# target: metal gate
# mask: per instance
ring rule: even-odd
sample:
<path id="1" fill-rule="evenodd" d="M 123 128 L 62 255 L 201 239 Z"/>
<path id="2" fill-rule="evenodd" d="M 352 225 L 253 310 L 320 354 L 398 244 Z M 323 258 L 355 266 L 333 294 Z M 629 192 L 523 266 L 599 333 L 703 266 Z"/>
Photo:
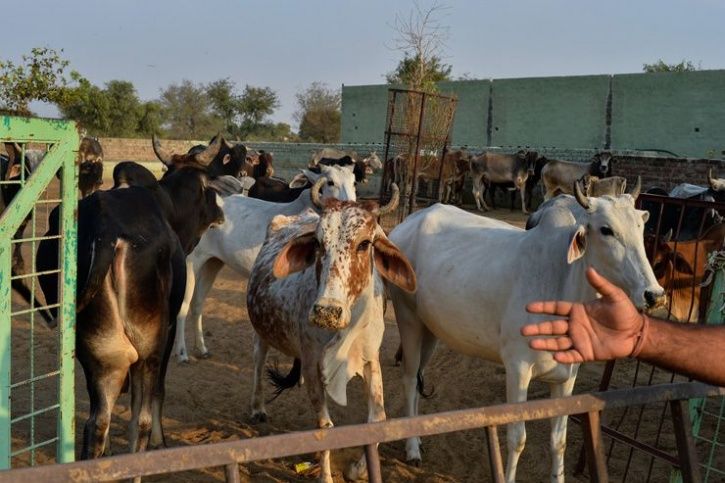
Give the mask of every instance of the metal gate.
<path id="1" fill-rule="evenodd" d="M 401 190 L 401 199 L 395 221 L 399 222 L 415 210 L 418 202 L 428 204 L 440 201 L 443 195 L 442 177 L 446 152 L 449 147 L 451 132 L 458 98 L 419 91 L 391 88 L 389 91 L 385 137 L 384 164 L 380 195 L 380 203 L 387 203 L 390 197 L 392 183 L 395 182 Z M 421 190 L 421 181 L 425 182 L 425 190 Z"/>
<path id="2" fill-rule="evenodd" d="M 651 215 L 645 235 L 647 254 L 660 283 L 666 290 L 669 302 L 659 317 L 686 323 L 723 324 L 725 317 L 725 272 L 723 237 L 725 233 L 725 225 L 713 223 L 715 211 L 725 216 L 725 204 L 647 194 L 642 194 L 637 201 L 638 207 L 647 209 Z M 683 481 L 673 452 L 675 445 L 673 434 L 676 429 L 668 405 L 655 404 L 647 406 L 625 408 L 618 414 L 611 415 L 603 423 L 602 434 L 611 437 L 607 448 L 607 457 L 613 479 L 624 481 Z M 689 414 L 703 481 L 723 481 L 725 477 L 725 398 L 718 397 L 689 401 Z M 687 381 L 686 377 L 644 363 L 631 361 L 616 361 L 606 365 L 599 387 L 601 391 L 615 389 Z M 576 473 L 584 471 L 584 453 L 582 449 Z M 678 262 L 687 264 L 690 270 L 675 267 Z"/>
<path id="3" fill-rule="evenodd" d="M 75 426 L 74 375 L 75 321 L 77 173 L 75 161 L 80 139 L 75 124 L 70 121 L 0 116 L 0 140 L 8 152 L 3 161 L 3 174 L 0 185 L 3 195 L 3 210 L 0 216 L 0 469 L 32 465 L 48 461 L 69 462 L 74 460 Z M 61 236 L 58 269 L 44 273 L 59 273 L 59 304 L 48 307 L 37 288 L 35 258 L 38 241 L 42 240 L 49 213 L 59 203 L 60 207 Z M 42 321 L 40 315 L 57 310 L 57 328 L 51 328 Z M 31 294 L 27 303 L 15 294 L 22 284 Z M 38 154 L 37 149 L 47 151 L 37 166 L 29 155 Z"/>

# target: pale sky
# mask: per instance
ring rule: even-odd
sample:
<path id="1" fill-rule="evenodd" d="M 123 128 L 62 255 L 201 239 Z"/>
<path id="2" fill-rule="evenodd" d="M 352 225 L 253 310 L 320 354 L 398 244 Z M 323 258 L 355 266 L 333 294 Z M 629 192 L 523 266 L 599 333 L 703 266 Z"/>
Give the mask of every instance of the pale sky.
<path id="1" fill-rule="evenodd" d="M 328 0 L 178 1 L 126 0 L 122 1 L 36 0 L 25 2 L 3 2 L 0 35 L 0 58 L 18 60 L 35 45 L 62 49 L 72 67 L 98 85 L 113 79 L 132 80 L 142 100 L 157 98 L 162 87 L 185 78 L 204 83 L 228 76 L 239 85 L 269 86 L 278 93 L 281 105 L 272 119 L 292 123 L 296 92 L 317 80 L 332 86 L 384 83 L 384 74 L 393 69 L 402 54 L 391 49 L 396 35 L 392 27 L 396 13 L 407 15 L 414 4 L 408 0 Z M 444 60 L 453 66 L 454 76 L 466 73 L 475 78 L 499 78 L 640 72 L 643 62 L 691 60 L 705 69 L 725 68 L 725 2 L 714 0 L 617 0 L 601 1 L 567 0 L 449 1 L 440 21 L 450 28 Z M 35 106 L 39 114 L 52 114 L 51 109 Z M 420 0 L 422 8 L 432 2 Z"/>

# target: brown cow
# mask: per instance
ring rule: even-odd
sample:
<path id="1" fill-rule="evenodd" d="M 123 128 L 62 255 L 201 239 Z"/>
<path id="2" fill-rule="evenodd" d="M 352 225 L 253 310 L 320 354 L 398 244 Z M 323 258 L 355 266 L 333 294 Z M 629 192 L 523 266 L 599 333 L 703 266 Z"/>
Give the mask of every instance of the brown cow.
<path id="1" fill-rule="evenodd" d="M 454 202 L 459 199 L 465 177 L 470 168 L 470 155 L 465 148 L 447 151 L 443 161 L 443 172 L 440 171 L 440 165 L 436 156 L 423 155 L 419 156 L 418 179 L 429 181 L 437 180 L 441 174 L 440 196 L 443 203 Z M 389 188 L 392 183 L 408 188 L 404 191 L 409 193 L 412 188 L 412 167 L 409 167 L 407 155 L 398 155 L 388 160 L 385 166 L 385 176 Z"/>
<path id="2" fill-rule="evenodd" d="M 655 238 L 652 234 L 645 237 L 645 248 L 650 257 L 655 252 L 652 261 L 653 271 L 659 283 L 666 291 L 670 298 L 670 318 L 683 322 L 696 322 L 699 318 L 699 312 L 701 292 L 701 285 L 706 275 L 707 256 L 714 251 L 722 249 L 725 244 L 725 224 L 721 223 L 713 226 L 708 230 L 697 240 L 675 242 L 670 240 L 672 233 L 671 229 L 659 242 L 655 251 Z"/>

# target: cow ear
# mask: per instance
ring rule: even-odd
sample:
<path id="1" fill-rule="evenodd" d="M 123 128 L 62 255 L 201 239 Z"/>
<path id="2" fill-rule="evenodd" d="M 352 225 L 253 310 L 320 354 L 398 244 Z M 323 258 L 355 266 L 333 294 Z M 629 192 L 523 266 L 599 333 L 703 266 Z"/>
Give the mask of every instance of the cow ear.
<path id="1" fill-rule="evenodd" d="M 284 278 L 292 274 L 303 270 L 312 265 L 315 261 L 315 256 L 318 243 L 314 233 L 307 233 L 288 242 L 279 253 L 274 262 L 273 269 L 273 273 L 276 278 Z"/>
<path id="2" fill-rule="evenodd" d="M 584 226 L 579 226 L 570 239 L 567 255 L 567 263 L 571 264 L 584 256 L 586 249 L 586 230 Z"/>
<path id="3" fill-rule="evenodd" d="M 382 277 L 404 290 L 410 293 L 415 292 L 417 285 L 416 276 L 414 270 L 405 256 L 401 251 L 384 236 L 378 236 L 373 243 L 374 248 L 373 253 L 375 266 Z"/>
<path id="4" fill-rule="evenodd" d="M 637 210 L 638 212 L 641 216 L 644 223 L 646 223 L 649 219 L 650 215 L 649 211 L 643 210 Z"/>
<path id="5" fill-rule="evenodd" d="M 692 275 L 694 274 L 691 264 L 679 253 L 674 254 L 674 266 L 675 270 L 684 274 Z"/>
<path id="6" fill-rule="evenodd" d="M 304 169 L 301 173 L 299 173 L 290 181 L 289 186 L 291 188 L 303 188 L 310 183 L 314 183 L 318 176 L 320 176 L 308 170 Z"/>
<path id="7" fill-rule="evenodd" d="M 231 159 L 231 155 L 227 153 L 228 154 L 225 154 L 222 160 L 222 163 L 225 165 L 229 163 Z"/>

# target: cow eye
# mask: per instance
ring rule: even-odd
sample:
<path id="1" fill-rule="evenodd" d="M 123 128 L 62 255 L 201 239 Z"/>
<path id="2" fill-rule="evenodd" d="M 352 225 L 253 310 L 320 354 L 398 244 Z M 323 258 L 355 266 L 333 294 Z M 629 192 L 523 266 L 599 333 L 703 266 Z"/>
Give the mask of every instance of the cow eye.
<path id="1" fill-rule="evenodd" d="M 613 236 L 614 234 L 613 230 L 610 227 L 604 226 L 600 228 L 600 230 L 601 234 L 605 236 Z"/>
<path id="2" fill-rule="evenodd" d="M 328 181 L 327 184 L 329 186 L 334 186 L 334 181 Z"/>
<path id="3" fill-rule="evenodd" d="M 358 246 L 357 245 L 357 250 L 358 252 L 362 252 L 367 251 L 371 244 L 372 243 L 368 240 L 363 240 L 365 241 L 360 242 Z"/>

